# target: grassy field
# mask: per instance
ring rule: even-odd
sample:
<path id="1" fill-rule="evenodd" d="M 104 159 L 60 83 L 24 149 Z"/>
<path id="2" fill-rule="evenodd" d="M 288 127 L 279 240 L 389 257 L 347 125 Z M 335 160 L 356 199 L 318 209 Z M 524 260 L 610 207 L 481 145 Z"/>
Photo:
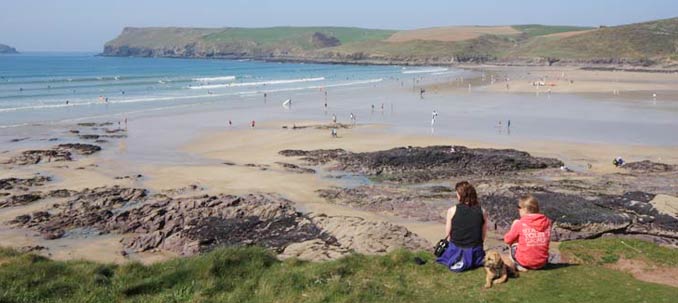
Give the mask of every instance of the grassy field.
<path id="1" fill-rule="evenodd" d="M 309 263 L 296 260 L 278 261 L 271 253 L 259 248 L 230 248 L 217 250 L 202 256 L 174 260 L 149 266 L 134 263 L 118 266 L 79 261 L 59 262 L 42 257 L 5 250 L 0 250 L 0 302 L 432 302 L 673 302 L 678 295 L 678 288 L 638 281 L 628 274 L 610 269 L 600 264 L 615 262 L 613 257 L 640 258 L 674 268 L 678 259 L 678 251 L 639 241 L 624 240 L 626 244 L 621 244 L 618 239 L 567 242 L 561 246 L 563 253 L 587 260 L 585 265 L 552 266 L 547 269 L 525 273 L 518 278 L 488 290 L 483 288 L 484 271 L 480 269 L 455 275 L 441 265 L 435 264 L 431 255 L 425 252 L 417 253 L 398 251 L 385 256 L 371 256 L 355 255 L 335 261 L 322 263 Z M 416 255 L 428 261 L 425 265 L 417 265 L 412 261 Z"/>
<path id="2" fill-rule="evenodd" d="M 530 37 L 542 36 L 560 33 L 581 31 L 585 30 L 594 29 L 590 27 L 564 26 L 552 26 L 533 24 L 528 25 L 517 25 L 513 26 L 513 28 L 528 35 Z"/>

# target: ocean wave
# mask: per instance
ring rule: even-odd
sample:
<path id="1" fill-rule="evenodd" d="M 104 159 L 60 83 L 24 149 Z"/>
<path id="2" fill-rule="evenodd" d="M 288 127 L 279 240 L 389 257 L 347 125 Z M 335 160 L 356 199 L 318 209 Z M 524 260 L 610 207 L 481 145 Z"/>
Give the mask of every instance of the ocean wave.
<path id="1" fill-rule="evenodd" d="M 431 68 L 429 69 L 422 69 L 408 70 L 404 69 L 402 72 L 402 74 L 411 74 L 428 73 L 445 72 L 449 70 L 448 68 Z"/>
<path id="2" fill-rule="evenodd" d="M 234 93 L 234 92 L 218 94 L 198 95 L 170 96 L 164 96 L 110 100 L 107 102 L 95 101 L 71 102 L 68 104 L 63 103 L 53 104 L 42 104 L 27 106 L 23 106 L 7 108 L 0 108 L 0 113 L 7 112 L 30 110 L 53 109 L 72 107 L 113 104 L 121 104 L 138 103 L 183 100 L 190 99 L 199 99 L 221 97 L 227 96 L 252 95 L 263 93 L 293 91 L 312 89 L 352 86 L 376 83 L 383 81 L 383 77 L 378 79 L 373 79 L 358 81 L 325 85 L 318 85 L 279 89 L 260 91 L 251 91 Z M 310 78 L 310 80 L 317 79 L 325 79 L 323 78 Z M 293 81 L 291 80 L 279 80 L 282 81 Z M 317 82 L 322 80 L 313 80 Z M 287 82 L 291 84 L 296 82 Z"/>
<path id="3" fill-rule="evenodd" d="M 460 72 L 455 70 L 455 71 L 436 72 L 435 72 L 430 75 L 448 75 L 457 74 Z"/>
<path id="4" fill-rule="evenodd" d="M 336 87 L 340 87 L 360 85 L 367 84 L 378 83 L 383 81 L 383 77 L 378 79 L 373 79 L 358 81 L 343 83 L 324 85 L 307 86 L 301 87 L 287 88 L 277 89 L 258 91 L 250 91 L 238 93 L 240 95 L 254 95 L 264 93 L 269 93 L 282 92 L 304 90 L 311 89 L 315 89 Z"/>
<path id="5" fill-rule="evenodd" d="M 232 81 L 236 80 L 236 76 L 221 76 L 219 77 L 214 77 L 196 78 L 192 79 L 193 81 L 202 82 L 213 82 L 228 81 Z"/>
<path id="6" fill-rule="evenodd" d="M 307 78 L 295 79 L 279 80 L 275 80 L 255 82 L 245 82 L 237 83 L 219 84 L 211 85 L 193 86 L 189 88 L 193 89 L 209 89 L 229 87 L 239 87 L 254 86 L 267 85 L 286 84 L 306 82 L 310 82 L 321 81 L 325 80 L 325 77 L 319 77 L 315 78 Z"/>
<path id="7" fill-rule="evenodd" d="M 146 98 L 138 98 L 114 100 L 110 100 L 107 102 L 97 101 L 75 102 L 69 102 L 69 104 L 62 103 L 54 104 L 42 104 L 36 105 L 5 108 L 0 108 L 0 113 L 4 112 L 8 112 L 30 110 L 50 109 L 59 108 L 73 107 L 97 105 L 138 103 L 151 102 L 167 101 L 191 99 L 211 98 L 218 97 L 239 95 L 234 93 L 225 93 L 223 94 L 195 95 L 175 96 L 150 97 Z"/>

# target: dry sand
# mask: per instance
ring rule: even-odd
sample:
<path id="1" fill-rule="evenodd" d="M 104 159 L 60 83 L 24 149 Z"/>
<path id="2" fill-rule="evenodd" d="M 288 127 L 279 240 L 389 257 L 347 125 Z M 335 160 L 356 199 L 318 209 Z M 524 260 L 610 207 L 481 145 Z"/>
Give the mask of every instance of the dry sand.
<path id="1" fill-rule="evenodd" d="M 554 93 L 589 94 L 599 94 L 622 97 L 628 94 L 634 97 L 640 96 L 650 100 L 653 93 L 658 93 L 657 100 L 676 100 L 678 95 L 678 73 L 660 73 L 613 71 L 598 71 L 584 70 L 573 67 L 484 67 L 479 69 L 495 75 L 496 83 L 490 84 L 489 74 L 486 78 L 485 89 L 490 92 L 531 93 L 547 93 L 549 90 Z M 533 82 L 543 81 L 545 86 L 534 86 Z M 506 87 L 505 77 L 509 78 L 509 90 Z"/>

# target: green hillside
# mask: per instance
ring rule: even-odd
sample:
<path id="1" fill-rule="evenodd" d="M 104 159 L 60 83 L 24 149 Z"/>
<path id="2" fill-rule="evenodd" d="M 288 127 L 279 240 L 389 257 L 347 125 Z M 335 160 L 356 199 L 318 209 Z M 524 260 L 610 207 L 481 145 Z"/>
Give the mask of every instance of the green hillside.
<path id="1" fill-rule="evenodd" d="M 524 56 L 550 56 L 577 59 L 620 59 L 625 58 L 639 60 L 645 59 L 652 60 L 660 60 L 664 58 L 671 58 L 675 60 L 678 53 L 678 18 L 669 19 L 614 27 L 602 28 L 577 35 L 561 38 L 537 37 L 528 47 L 524 47 L 516 54 Z"/>
<path id="2" fill-rule="evenodd" d="M 543 302 L 673 302 L 678 295 L 678 288 L 636 280 L 630 274 L 607 268 L 622 258 L 640 261 L 669 270 L 677 269 L 678 251 L 641 241 L 612 239 L 600 239 L 568 242 L 561 245 L 562 254 L 585 260 L 577 265 L 551 266 L 544 270 L 524 273 L 518 278 L 488 290 L 483 288 L 485 272 L 482 268 L 460 274 L 450 273 L 445 267 L 435 263 L 432 255 L 427 252 L 417 253 L 398 251 L 385 256 L 353 255 L 336 261 L 312 263 L 295 260 L 279 261 L 267 250 L 256 248 L 230 248 L 217 250 L 202 256 L 182 258 L 147 266 L 136 263 L 121 265 L 100 264 L 82 261 L 59 262 L 33 255 L 21 254 L 8 250 L 0 250 L 0 302 L 248 302 Z M 413 260 L 418 256 L 428 262 L 418 266 Z"/>
<path id="3" fill-rule="evenodd" d="M 467 62 L 539 63 L 551 58 L 562 63 L 598 63 L 602 64 L 621 63 L 641 65 L 674 65 L 678 59 L 678 18 L 668 19 L 613 27 L 593 28 L 570 26 L 518 25 L 510 27 L 511 33 L 490 32 L 479 35 L 473 32 L 478 27 L 446 27 L 403 32 L 343 27 L 293 27 L 204 29 L 200 28 L 126 28 L 120 36 L 106 44 L 102 54 L 112 56 L 137 56 L 258 59 L 265 60 L 285 60 L 336 63 L 411 64 L 446 64 Z M 396 34 L 406 33 L 408 40 L 388 39 Z"/>

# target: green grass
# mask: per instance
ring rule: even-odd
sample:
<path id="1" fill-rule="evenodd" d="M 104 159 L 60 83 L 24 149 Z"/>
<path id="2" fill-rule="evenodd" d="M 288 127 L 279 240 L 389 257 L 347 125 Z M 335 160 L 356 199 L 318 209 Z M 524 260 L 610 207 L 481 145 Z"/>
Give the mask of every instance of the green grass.
<path id="1" fill-rule="evenodd" d="M 546 35 L 567 32 L 588 30 L 593 28 L 589 27 L 567 26 L 555 26 L 532 24 L 527 25 L 516 25 L 511 27 L 526 34 L 530 37 L 533 37 Z"/>
<path id="2" fill-rule="evenodd" d="M 432 256 L 426 252 L 397 251 L 385 256 L 354 255 L 332 262 L 312 263 L 295 260 L 279 261 L 265 249 L 251 247 L 221 249 L 199 257 L 183 258 L 148 266 L 135 263 L 123 265 L 110 265 L 81 261 L 62 262 L 27 254 L 20 254 L 10 250 L 0 250 L 0 302 L 432 302 L 670 302 L 678 296 L 678 289 L 666 286 L 637 281 L 628 274 L 601 267 L 594 261 L 587 265 L 557 267 L 525 273 L 518 278 L 488 290 L 483 288 L 484 271 L 479 269 L 459 274 L 451 273 L 441 265 L 435 264 Z M 568 242 L 561 245 L 561 251 L 582 256 L 582 252 L 609 252 L 631 258 L 644 258 L 671 266 L 676 266 L 676 252 L 644 242 L 624 240 L 644 253 L 638 255 L 616 240 L 602 239 L 598 240 Z M 416 255 L 429 261 L 420 267 L 412 261 Z M 599 260 L 599 254 L 592 254 L 592 260 Z"/>
<path id="3" fill-rule="evenodd" d="M 227 43 L 241 43 L 245 41 L 255 43 L 261 46 L 265 46 L 272 47 L 279 44 L 288 45 L 294 45 L 304 49 L 312 49 L 311 38 L 314 33 L 319 32 L 331 37 L 336 37 L 343 44 L 372 40 L 376 41 L 383 40 L 392 35 L 396 31 L 338 27 L 273 27 L 271 28 L 232 28 L 208 35 L 204 38 L 206 42 Z"/>
<path id="4" fill-rule="evenodd" d="M 664 266 L 678 267 L 678 250 L 665 247 L 661 247 L 651 243 L 643 241 L 630 239 L 607 238 L 591 241 L 579 241 L 565 242 L 560 245 L 560 249 L 572 256 L 578 263 L 587 264 L 595 264 L 600 265 L 610 263 L 614 263 L 621 258 L 642 260 L 650 264 L 654 264 Z"/>

